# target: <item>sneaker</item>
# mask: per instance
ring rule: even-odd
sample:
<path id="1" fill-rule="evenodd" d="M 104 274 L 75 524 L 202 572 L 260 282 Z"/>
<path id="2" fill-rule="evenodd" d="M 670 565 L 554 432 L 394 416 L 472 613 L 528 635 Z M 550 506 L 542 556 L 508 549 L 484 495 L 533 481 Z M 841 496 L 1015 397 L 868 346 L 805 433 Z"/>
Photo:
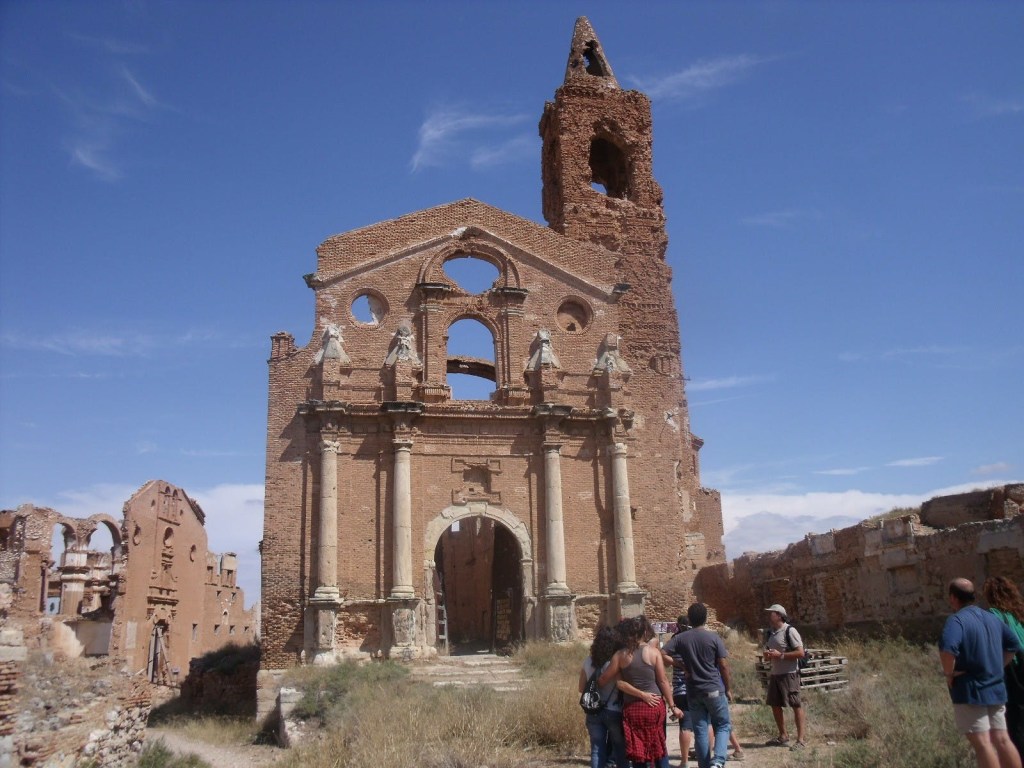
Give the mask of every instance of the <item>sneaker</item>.
<path id="1" fill-rule="evenodd" d="M 802 750 L 806 748 L 806 744 L 801 741 L 797 741 L 790 747 L 791 751 L 795 751 Z"/>
<path id="2" fill-rule="evenodd" d="M 728 760 L 738 762 L 745 760 L 745 753 L 740 750 L 735 750 L 728 758 Z"/>
<path id="3" fill-rule="evenodd" d="M 778 746 L 785 747 L 790 745 L 790 741 L 788 737 L 776 737 L 765 742 L 766 746 Z"/>

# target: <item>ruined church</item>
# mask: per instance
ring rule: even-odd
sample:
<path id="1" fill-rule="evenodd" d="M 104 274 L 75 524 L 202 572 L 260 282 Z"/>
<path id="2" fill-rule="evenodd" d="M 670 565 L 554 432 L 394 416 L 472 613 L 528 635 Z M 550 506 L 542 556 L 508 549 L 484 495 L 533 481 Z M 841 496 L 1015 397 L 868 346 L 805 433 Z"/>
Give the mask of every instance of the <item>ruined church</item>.
<path id="1" fill-rule="evenodd" d="M 316 299 L 311 341 L 301 348 L 287 332 L 271 337 L 263 571 L 263 676 L 302 663 L 328 664 L 347 657 L 415 658 L 459 646 L 501 648 L 525 640 L 588 637 L 601 625 L 642 612 L 668 620 L 691 601 L 697 569 L 724 562 L 720 496 L 701 485 L 698 455 L 703 441 L 690 431 L 661 192 L 652 169 L 652 107 L 645 94 L 621 88 L 591 24 L 582 17 L 575 24 L 564 80 L 540 118 L 543 226 L 469 198 L 330 237 L 317 248 L 317 269 L 305 278 Z M 478 357 L 449 351 L 449 329 L 467 319 L 485 328 L 492 345 Z M 450 263 L 466 258 L 491 266 L 494 282 L 475 292 L 450 276 Z M 453 399 L 451 376 L 465 373 L 488 382 L 488 399 Z"/>

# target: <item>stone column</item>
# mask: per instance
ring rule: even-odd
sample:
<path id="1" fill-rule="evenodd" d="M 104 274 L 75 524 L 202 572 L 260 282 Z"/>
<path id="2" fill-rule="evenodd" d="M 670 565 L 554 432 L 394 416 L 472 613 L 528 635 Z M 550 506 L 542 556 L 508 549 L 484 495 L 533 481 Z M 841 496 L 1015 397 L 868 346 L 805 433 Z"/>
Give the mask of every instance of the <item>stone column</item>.
<path id="1" fill-rule="evenodd" d="M 560 464 L 560 451 L 561 445 L 557 443 L 545 442 L 543 446 L 545 457 L 545 488 L 546 560 L 547 578 L 546 595 L 568 595 L 569 591 L 566 581 L 565 551 Z"/>
<path id="2" fill-rule="evenodd" d="M 395 438 L 394 445 L 393 513 L 392 589 L 390 596 L 394 598 L 413 598 L 415 594 L 413 587 L 411 499 L 411 441 Z"/>
<path id="3" fill-rule="evenodd" d="M 639 591 L 636 579 L 634 549 L 630 498 L 627 465 L 627 446 L 622 443 L 613 443 L 610 449 L 612 460 L 612 481 L 614 501 L 614 517 L 616 541 L 617 588 L 618 593 L 631 593 Z"/>
<path id="4" fill-rule="evenodd" d="M 337 580 L 337 558 L 338 536 L 337 518 L 338 510 L 337 475 L 337 457 L 340 450 L 340 442 L 324 439 L 320 443 L 321 458 L 319 524 L 318 531 L 317 562 L 317 584 L 313 598 L 319 600 L 338 600 L 340 596 Z"/>

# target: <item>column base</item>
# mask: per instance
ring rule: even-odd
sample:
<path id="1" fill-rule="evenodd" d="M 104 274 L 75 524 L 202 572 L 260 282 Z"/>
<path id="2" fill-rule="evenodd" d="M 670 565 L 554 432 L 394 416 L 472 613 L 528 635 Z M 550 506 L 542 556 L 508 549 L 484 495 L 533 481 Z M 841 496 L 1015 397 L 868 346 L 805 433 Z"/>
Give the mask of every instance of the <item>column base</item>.
<path id="1" fill-rule="evenodd" d="M 555 642 L 567 642 L 575 639 L 577 633 L 574 595 L 568 593 L 564 594 L 554 594 L 549 592 L 544 595 L 543 600 L 544 609 L 545 631 L 548 640 Z"/>
<path id="2" fill-rule="evenodd" d="M 421 613 L 421 600 L 413 596 L 407 597 L 398 597 L 393 595 L 385 600 L 387 627 L 389 636 L 386 651 L 388 658 L 406 661 L 410 661 L 424 655 L 422 623 L 417 620 Z"/>
<path id="3" fill-rule="evenodd" d="M 335 652 L 335 636 L 338 610 L 341 604 L 341 600 L 336 588 L 332 591 L 329 589 L 319 588 L 310 600 L 306 609 L 305 624 L 306 663 L 322 666 L 337 663 Z"/>
<path id="4" fill-rule="evenodd" d="M 646 592 L 635 586 L 633 588 L 617 589 L 617 604 L 618 620 L 635 617 L 644 614 L 644 603 L 646 596 Z"/>

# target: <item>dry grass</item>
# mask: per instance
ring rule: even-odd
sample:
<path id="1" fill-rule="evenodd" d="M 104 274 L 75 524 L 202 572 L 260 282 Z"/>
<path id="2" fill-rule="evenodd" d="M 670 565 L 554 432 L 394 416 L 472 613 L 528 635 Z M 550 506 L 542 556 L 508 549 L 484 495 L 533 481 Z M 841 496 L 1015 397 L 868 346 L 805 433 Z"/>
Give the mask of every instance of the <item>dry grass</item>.
<path id="1" fill-rule="evenodd" d="M 525 646 L 515 654 L 530 684 L 521 692 L 497 692 L 483 688 L 466 689 L 438 688 L 410 679 L 400 666 L 385 664 L 296 670 L 289 683 L 312 691 L 309 716 L 323 724 L 308 744 L 287 754 L 279 765 L 285 768 L 353 768 L 365 765 L 398 765 L 404 768 L 524 768 L 584 761 L 589 749 L 576 689 L 580 661 L 587 653 L 584 645 L 556 646 L 538 643 Z M 805 690 L 809 749 L 795 754 L 782 749 L 759 754 L 779 768 L 964 768 L 974 765 L 966 740 L 955 733 L 950 704 L 933 646 L 916 645 L 901 639 L 845 639 L 827 642 L 849 660 L 850 688 L 828 694 Z M 775 735 L 775 725 L 753 665 L 758 646 L 743 638 L 731 635 L 726 641 L 730 652 L 735 699 L 734 720 L 741 743 L 754 746 Z M 199 740 L 222 744 L 251 742 L 251 732 L 220 719 L 204 723 L 198 720 L 182 725 Z"/>
<path id="2" fill-rule="evenodd" d="M 775 764 L 781 767 L 878 768 L 968 768 L 975 764 L 966 740 L 954 731 L 951 706 L 934 647 L 915 645 L 897 638 L 867 640 L 847 638 L 828 643 L 841 655 L 847 657 L 850 682 L 848 689 L 826 693 L 806 689 L 802 695 L 806 706 L 809 749 L 803 753 L 786 753 L 780 749 Z M 770 709 L 765 706 L 740 708 L 735 719 L 740 741 L 756 744 L 774 736 L 776 731 Z M 787 711 L 787 722 L 792 733 L 792 717 Z"/>
<path id="3" fill-rule="evenodd" d="M 328 709 L 322 709 L 324 727 L 317 742 L 296 750 L 281 764 L 286 768 L 346 768 L 365 765 L 399 765 L 411 768 L 518 768 L 544 756 L 583 754 L 587 743 L 576 691 L 576 675 L 585 650 L 582 646 L 563 647 L 532 643 L 516 654 L 531 682 L 525 691 L 498 692 L 485 688 L 458 689 L 433 687 L 423 683 L 372 671 L 375 666 L 353 667 L 343 674 L 345 691 Z M 305 683 L 321 689 L 324 685 L 315 681 L 311 672 Z M 292 684 L 303 686 L 302 679 L 292 679 Z"/>

